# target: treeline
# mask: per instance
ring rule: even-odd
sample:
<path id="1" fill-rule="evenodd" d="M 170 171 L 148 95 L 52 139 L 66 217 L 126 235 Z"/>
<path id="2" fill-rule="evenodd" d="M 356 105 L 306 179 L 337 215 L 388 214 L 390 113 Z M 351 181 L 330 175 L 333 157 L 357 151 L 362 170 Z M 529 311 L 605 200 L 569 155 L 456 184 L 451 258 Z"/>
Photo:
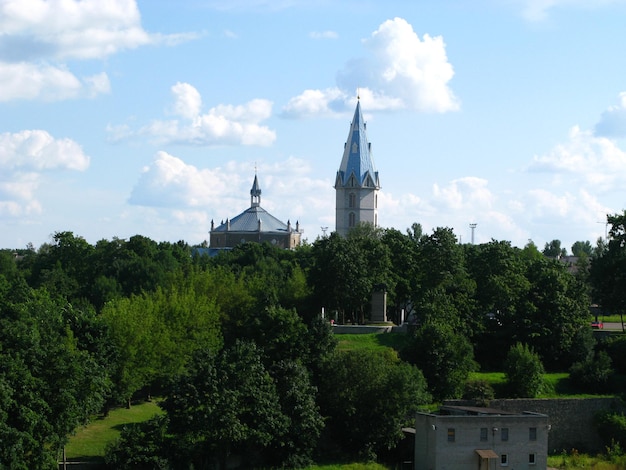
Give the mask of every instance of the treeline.
<path id="1" fill-rule="evenodd" d="M 0 251 L 0 468 L 52 468 L 71 431 L 97 413 L 119 405 L 131 406 L 134 399 L 160 396 L 165 414 L 144 424 L 128 427 L 106 456 L 113 468 L 223 468 L 236 460 L 246 467 L 298 467 L 320 458 L 371 458 L 384 455 L 394 448 L 419 405 L 463 395 L 469 371 L 479 369 L 503 370 L 508 352 L 522 345 L 551 371 L 587 366 L 598 358 L 589 324 L 591 295 L 606 301 L 612 293 L 605 283 L 621 280 L 625 248 L 616 242 L 624 232 L 616 218 L 611 242 L 596 249 L 590 257 L 582 256 L 575 270 L 542 254 L 532 243 L 521 249 L 496 240 L 480 245 L 461 245 L 448 227 L 424 235 L 418 223 L 405 232 L 359 225 L 345 239 L 334 234 L 290 251 L 249 243 L 211 258 L 185 243 L 158 243 L 140 235 L 125 239 L 102 240 L 93 245 L 71 232 L 60 232 L 38 249 Z M 381 284 L 388 292 L 388 315 L 397 322 L 403 316 L 411 322 L 414 331 L 400 355 L 336 351 L 329 316 L 340 322 L 362 323 L 368 319 L 372 290 Z"/>

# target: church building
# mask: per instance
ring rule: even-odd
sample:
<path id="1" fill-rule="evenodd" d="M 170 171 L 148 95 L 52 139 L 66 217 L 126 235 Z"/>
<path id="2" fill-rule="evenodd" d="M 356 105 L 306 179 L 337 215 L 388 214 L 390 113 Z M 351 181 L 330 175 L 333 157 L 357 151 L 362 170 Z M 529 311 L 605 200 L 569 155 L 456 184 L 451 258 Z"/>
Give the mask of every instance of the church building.
<path id="1" fill-rule="evenodd" d="M 294 228 L 289 221 L 285 224 L 261 207 L 261 191 L 256 173 L 250 192 L 251 200 L 250 208 L 231 219 L 225 219 L 217 228 L 211 220 L 211 224 L 209 250 L 211 254 L 215 254 L 221 250 L 231 249 L 238 244 L 248 242 L 262 243 L 267 242 L 279 247 L 287 249 L 293 249 L 300 244 L 302 231 L 297 221 Z"/>
<path id="2" fill-rule="evenodd" d="M 374 167 L 371 149 L 371 145 L 367 140 L 365 123 L 361 112 L 360 102 L 358 100 L 347 140 L 344 146 L 343 158 L 335 179 L 336 201 L 336 232 L 342 236 L 346 236 L 349 230 L 361 223 L 369 223 L 378 227 L 378 211 L 377 207 L 380 185 L 378 173 Z"/>

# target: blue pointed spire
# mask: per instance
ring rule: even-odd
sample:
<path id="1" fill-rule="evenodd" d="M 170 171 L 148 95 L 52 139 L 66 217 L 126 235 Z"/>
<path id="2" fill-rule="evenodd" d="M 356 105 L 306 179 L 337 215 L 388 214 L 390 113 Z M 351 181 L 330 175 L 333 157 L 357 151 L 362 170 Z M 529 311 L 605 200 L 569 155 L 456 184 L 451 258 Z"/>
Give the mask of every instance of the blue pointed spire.
<path id="1" fill-rule="evenodd" d="M 360 101 L 357 101 L 356 107 L 350 130 L 344 149 L 343 157 L 341 163 L 338 173 L 337 183 L 343 186 L 347 185 L 352 175 L 356 178 L 356 185 L 361 186 L 365 185 L 368 186 L 372 185 L 377 188 L 379 187 L 378 173 L 375 169 L 371 151 L 371 146 L 367 139 L 366 130 L 366 125 L 361 112 Z M 369 175 L 371 182 L 366 181 Z"/>

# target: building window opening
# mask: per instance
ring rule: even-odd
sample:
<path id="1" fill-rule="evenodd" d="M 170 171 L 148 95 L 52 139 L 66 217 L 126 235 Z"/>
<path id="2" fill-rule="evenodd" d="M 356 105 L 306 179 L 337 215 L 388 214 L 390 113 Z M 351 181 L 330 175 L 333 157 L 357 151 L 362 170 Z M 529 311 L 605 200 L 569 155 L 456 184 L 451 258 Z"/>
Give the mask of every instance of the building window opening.
<path id="1" fill-rule="evenodd" d="M 349 208 L 355 208 L 356 206 L 356 196 L 354 193 L 350 193 L 349 198 Z"/>
<path id="2" fill-rule="evenodd" d="M 508 466 L 508 454 L 501 454 L 500 461 L 501 466 Z"/>
<path id="3" fill-rule="evenodd" d="M 448 442 L 455 442 L 455 428 L 448 428 L 447 433 L 447 438 Z"/>
<path id="4" fill-rule="evenodd" d="M 534 453 L 530 453 L 528 463 L 531 465 L 535 465 L 536 463 L 536 457 Z"/>
<path id="5" fill-rule="evenodd" d="M 488 428 L 481 428 L 480 431 L 480 441 L 487 441 L 488 439 Z"/>
<path id="6" fill-rule="evenodd" d="M 356 224 L 356 217 L 354 212 L 351 212 L 349 215 L 349 227 L 354 227 Z"/>
<path id="7" fill-rule="evenodd" d="M 509 429 L 507 428 L 502 428 L 501 431 L 501 440 L 504 441 L 508 441 L 509 439 Z"/>
<path id="8" fill-rule="evenodd" d="M 529 428 L 529 440 L 532 441 L 536 441 L 537 439 L 537 429 L 536 427 L 533 427 Z"/>

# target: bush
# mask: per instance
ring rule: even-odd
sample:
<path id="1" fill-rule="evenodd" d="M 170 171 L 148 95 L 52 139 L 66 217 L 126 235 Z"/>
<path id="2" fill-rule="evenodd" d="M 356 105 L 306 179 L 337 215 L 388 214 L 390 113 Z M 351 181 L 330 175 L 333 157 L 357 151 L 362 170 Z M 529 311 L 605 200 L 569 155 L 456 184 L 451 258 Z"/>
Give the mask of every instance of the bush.
<path id="1" fill-rule="evenodd" d="M 107 447 L 105 455 L 105 461 L 109 467 L 123 470 L 128 469 L 165 470 L 170 468 L 167 456 L 167 440 L 166 436 L 167 420 L 166 416 L 158 416 L 145 422 L 128 424 L 124 426 L 119 439 Z"/>
<path id="2" fill-rule="evenodd" d="M 602 412 L 595 416 L 595 425 L 600 436 L 603 442 L 607 448 L 619 446 L 619 448 L 623 448 L 626 444 L 626 417 L 623 413 L 607 412 Z"/>
<path id="3" fill-rule="evenodd" d="M 610 380 L 613 373 L 611 357 L 605 352 L 601 350 L 593 357 L 584 361 L 573 364 L 570 370 L 570 379 L 573 384 L 582 390 L 590 393 L 605 392 L 609 390 L 610 386 Z"/>
<path id="4" fill-rule="evenodd" d="M 466 400 L 474 400 L 481 406 L 487 406 L 489 402 L 494 399 L 495 395 L 493 387 L 485 380 L 470 380 L 466 382 L 463 393 L 462 398 Z"/>
<path id="5" fill-rule="evenodd" d="M 619 335 L 611 338 L 608 343 L 608 353 L 612 360 L 615 371 L 621 374 L 626 374 L 626 335 Z"/>
<path id="6" fill-rule="evenodd" d="M 508 392 L 511 397 L 522 398 L 533 398 L 537 396 L 541 390 L 543 385 L 543 381 L 544 367 L 538 355 L 527 344 L 517 343 L 509 351 L 505 360 L 504 369 L 507 380 L 507 384 Z"/>

